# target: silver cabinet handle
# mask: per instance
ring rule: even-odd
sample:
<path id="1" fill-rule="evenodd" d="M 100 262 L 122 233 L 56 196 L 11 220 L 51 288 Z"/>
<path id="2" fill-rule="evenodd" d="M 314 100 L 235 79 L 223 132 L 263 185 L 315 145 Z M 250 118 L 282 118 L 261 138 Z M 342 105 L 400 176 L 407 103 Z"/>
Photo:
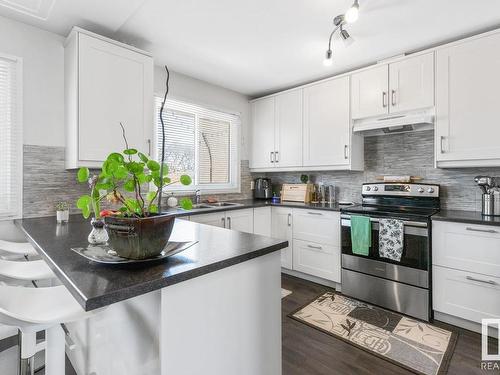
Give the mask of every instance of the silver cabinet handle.
<path id="1" fill-rule="evenodd" d="M 319 212 L 306 212 L 310 215 L 313 215 L 322 216 L 323 214 Z"/>
<path id="2" fill-rule="evenodd" d="M 291 221 L 292 215 L 293 214 L 289 213 L 287 219 L 287 223 L 290 228 L 291 225 Z"/>
<path id="3" fill-rule="evenodd" d="M 312 245 L 308 244 L 307 247 L 313 249 L 322 250 L 322 247 L 320 246 Z"/>
<path id="4" fill-rule="evenodd" d="M 386 96 L 387 98 L 387 94 L 384 90 L 382 93 L 382 104 L 384 108 L 387 107 Z"/>
<path id="5" fill-rule="evenodd" d="M 391 90 L 391 105 L 394 106 L 396 105 L 396 90 Z"/>
<path id="6" fill-rule="evenodd" d="M 226 225 L 226 220 L 224 217 L 220 220 L 222 221 L 222 225 L 225 229 Z"/>
<path id="7" fill-rule="evenodd" d="M 444 136 L 440 136 L 440 152 L 442 155 L 445 151 L 444 150 L 443 144 L 445 136 L 444 138 Z"/>
<path id="8" fill-rule="evenodd" d="M 348 159 L 348 145 L 344 145 L 344 158 L 347 159 Z"/>
<path id="9" fill-rule="evenodd" d="M 273 163 L 274 163 L 274 152 L 270 152 L 270 162 Z"/>
<path id="10" fill-rule="evenodd" d="M 481 229 L 470 227 L 466 227 L 466 230 L 471 231 L 477 232 L 490 233 L 498 233 L 498 231 L 491 229 Z"/>
<path id="11" fill-rule="evenodd" d="M 275 151 L 274 156 L 274 161 L 275 163 L 279 163 L 279 157 L 278 159 L 279 153 L 278 151 Z"/>
<path id="12" fill-rule="evenodd" d="M 231 229 L 232 224 L 231 221 L 231 217 L 227 217 L 228 229 Z"/>
<path id="13" fill-rule="evenodd" d="M 151 156 L 151 152 L 152 152 L 151 148 L 152 142 L 151 144 L 151 139 L 147 139 L 148 147 L 148 156 Z"/>
<path id="14" fill-rule="evenodd" d="M 484 280 L 475 278 L 470 276 L 466 276 L 466 279 L 470 281 L 480 282 L 483 283 L 491 285 L 496 285 L 497 283 L 495 281 L 491 280 Z"/>

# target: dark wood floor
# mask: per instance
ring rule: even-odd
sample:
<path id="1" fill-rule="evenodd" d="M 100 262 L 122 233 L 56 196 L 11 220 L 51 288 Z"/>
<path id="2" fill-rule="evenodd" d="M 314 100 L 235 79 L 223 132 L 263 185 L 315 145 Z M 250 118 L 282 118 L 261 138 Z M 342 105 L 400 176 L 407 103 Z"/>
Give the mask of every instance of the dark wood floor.
<path id="1" fill-rule="evenodd" d="M 290 318 L 286 315 L 308 303 L 321 293 L 332 289 L 287 275 L 282 275 L 282 287 L 294 292 L 282 300 L 283 354 L 283 375 L 325 375 L 344 374 L 348 375 L 377 374 L 391 375 L 396 374 L 414 374 L 402 368 L 322 332 Z M 435 322 L 434 324 L 458 333 L 459 337 L 448 371 L 449 375 L 474 374 L 483 374 L 487 373 L 480 368 L 481 358 L 481 336 L 476 333 L 458 328 L 441 322 Z"/>

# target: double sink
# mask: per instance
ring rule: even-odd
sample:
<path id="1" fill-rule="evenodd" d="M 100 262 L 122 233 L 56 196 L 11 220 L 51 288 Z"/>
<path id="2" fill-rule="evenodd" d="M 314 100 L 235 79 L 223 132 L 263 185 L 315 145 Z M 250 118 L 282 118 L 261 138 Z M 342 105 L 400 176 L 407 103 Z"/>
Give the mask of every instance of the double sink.
<path id="1" fill-rule="evenodd" d="M 194 204 L 192 209 L 195 210 L 210 209 L 214 209 L 228 207 L 234 207 L 241 206 L 243 205 L 239 203 L 227 202 L 218 202 L 216 203 L 206 203 Z"/>

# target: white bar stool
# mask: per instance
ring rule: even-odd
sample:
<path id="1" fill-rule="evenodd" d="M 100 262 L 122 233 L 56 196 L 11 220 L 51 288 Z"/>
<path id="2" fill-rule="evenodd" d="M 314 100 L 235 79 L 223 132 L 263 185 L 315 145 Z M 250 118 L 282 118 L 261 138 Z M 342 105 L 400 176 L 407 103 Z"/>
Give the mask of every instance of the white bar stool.
<path id="1" fill-rule="evenodd" d="M 0 250 L 9 253 L 19 256 L 37 256 L 38 254 L 31 244 L 27 242 L 14 242 L 10 241 L 0 240 Z"/>
<path id="2" fill-rule="evenodd" d="M 55 275 L 49 267 L 43 260 L 24 261 L 0 260 L 0 276 L 8 277 L 13 279 L 29 281 L 51 279 L 56 277 Z"/>
<path id="3" fill-rule="evenodd" d="M 0 286 L 0 323 L 18 328 L 21 333 L 21 354 L 20 375 L 34 375 L 33 361 L 34 356 L 37 351 L 36 332 L 46 330 L 45 363 L 45 372 L 49 375 L 65 375 L 65 334 L 60 324 L 83 319 L 91 314 L 84 311 L 64 286 L 60 286 L 39 288 L 26 288 L 11 286 Z"/>

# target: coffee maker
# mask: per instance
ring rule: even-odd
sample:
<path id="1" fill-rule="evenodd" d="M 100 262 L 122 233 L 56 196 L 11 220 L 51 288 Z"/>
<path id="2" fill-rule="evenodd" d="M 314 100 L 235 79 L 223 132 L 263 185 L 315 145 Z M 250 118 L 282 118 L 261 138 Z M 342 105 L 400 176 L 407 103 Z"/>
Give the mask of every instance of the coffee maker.
<path id="1" fill-rule="evenodd" d="M 268 178 L 258 178 L 253 181 L 254 198 L 259 199 L 271 199 L 272 197 L 272 189 L 271 180 Z"/>

